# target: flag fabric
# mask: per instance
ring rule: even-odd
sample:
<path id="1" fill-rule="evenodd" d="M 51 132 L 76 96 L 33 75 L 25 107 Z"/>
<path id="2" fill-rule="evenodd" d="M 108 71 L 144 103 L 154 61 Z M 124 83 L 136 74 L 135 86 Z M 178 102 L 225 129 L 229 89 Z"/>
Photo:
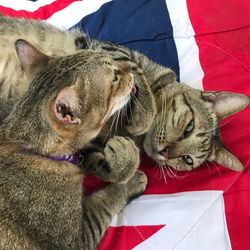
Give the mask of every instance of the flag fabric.
<path id="1" fill-rule="evenodd" d="M 68 0 L 41 0 L 37 1 L 17 0 L 0 1 L 0 12 L 4 15 L 44 20 L 58 27 L 67 29 L 79 27 L 91 37 L 102 40 L 109 41 L 140 51 L 155 61 L 174 70 L 177 74 L 180 81 L 196 88 L 207 90 L 220 90 L 238 92 L 250 96 L 250 7 L 249 0 L 209 0 L 136 0 L 84 0 L 80 1 Z M 98 248 L 100 250 L 127 250 L 131 249 L 142 250 L 152 249 L 157 250 L 209 250 L 213 249 L 220 250 L 245 250 L 250 249 L 250 171 L 249 167 L 250 157 L 250 107 L 243 111 L 221 122 L 221 132 L 224 143 L 240 160 L 245 167 L 245 171 L 241 173 L 231 171 L 215 164 L 208 163 L 193 171 L 184 173 L 175 172 L 164 175 L 150 159 L 145 156 L 142 157 L 141 169 L 147 174 L 149 182 L 145 193 L 140 197 L 132 202 L 119 214 L 114 217 L 111 224 Z"/>

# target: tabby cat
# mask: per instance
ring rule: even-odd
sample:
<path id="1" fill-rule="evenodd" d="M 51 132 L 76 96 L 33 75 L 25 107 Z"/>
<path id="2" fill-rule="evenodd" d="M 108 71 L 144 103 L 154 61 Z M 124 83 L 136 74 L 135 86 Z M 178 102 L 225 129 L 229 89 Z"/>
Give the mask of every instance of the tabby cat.
<path id="1" fill-rule="evenodd" d="M 131 65 L 137 87 L 135 103 L 129 116 L 130 124 L 122 119 L 113 126 L 118 128 L 126 122 L 126 129 L 125 134 L 129 134 L 136 141 L 138 146 L 143 146 L 146 153 L 161 165 L 168 165 L 178 170 L 190 170 L 197 167 L 207 160 L 219 163 L 234 170 L 243 170 L 243 165 L 223 145 L 219 137 L 218 124 L 220 120 L 243 109 L 250 103 L 247 96 L 225 92 L 204 92 L 193 89 L 183 84 L 177 83 L 174 72 L 155 63 L 140 53 L 108 43 L 92 40 L 77 31 L 62 31 L 41 22 L 11 19 L 0 17 L 0 35 L 7 40 L 0 40 L 0 48 L 13 43 L 17 38 L 25 36 L 47 54 L 54 55 L 62 53 L 66 54 L 76 50 L 89 48 L 110 54 L 116 61 L 125 61 Z M 27 91 L 27 80 L 16 59 L 14 48 L 10 47 L 0 62 L 2 89 L 0 93 L 0 101 L 2 96 L 2 107 L 6 107 L 6 101 L 10 101 L 7 107 L 11 107 L 17 95 L 21 95 Z M 106 158 L 102 148 L 98 144 L 87 151 L 86 164 L 97 164 Z M 149 85 L 154 95 L 157 106 L 157 114 L 151 127 L 151 123 L 154 112 L 154 105 L 147 85 Z M 108 125 L 103 131 L 104 140 L 109 129 Z M 113 133 L 124 134 L 124 128 Z M 143 128 L 136 124 L 146 124 Z M 89 155 L 93 150 L 98 152 Z M 10 57 L 13 64 L 8 63 Z M 9 112 L 8 108 L 3 108 L 2 113 L 5 109 Z M 145 135 L 135 137 L 131 135 Z M 12 26 L 16 27 L 14 33 Z M 115 122 L 110 121 L 110 126 Z M 17 86 L 12 84 L 17 82 Z"/>
<path id="2" fill-rule="evenodd" d="M 49 56 L 57 56 L 68 55 L 76 52 L 80 49 L 78 47 L 83 45 L 82 34 L 78 31 L 62 31 L 44 22 L 32 20 L 16 19 L 0 16 L 0 98 L 0 121 L 7 116 L 11 109 L 17 98 L 25 94 L 28 88 L 30 77 L 25 73 L 21 67 L 15 51 L 15 41 L 19 39 L 24 39 L 34 45 L 45 54 Z M 129 118 L 132 111 L 133 113 L 133 119 L 128 119 L 130 121 L 126 121 L 126 129 L 131 133 L 135 135 L 145 133 L 149 128 L 153 120 L 156 110 L 155 103 L 148 84 L 144 76 L 135 73 L 140 71 L 138 67 L 133 69 L 135 80 L 135 84 L 139 83 L 141 86 L 141 90 L 137 97 L 138 101 L 141 105 L 133 105 L 127 112 Z M 116 71 L 114 77 L 120 78 L 119 71 Z M 147 113 L 139 108 L 141 106 L 147 109 Z M 142 97 L 147 96 L 147 99 Z"/>
<path id="3" fill-rule="evenodd" d="M 89 196 L 84 196 L 82 188 L 82 181 L 84 174 L 80 168 L 73 164 L 64 160 L 63 156 L 73 153 L 83 147 L 98 134 L 111 114 L 123 107 L 130 98 L 134 83 L 128 64 L 124 62 L 120 63 L 114 61 L 107 55 L 88 50 L 71 55 L 60 57 L 48 57 L 24 40 L 17 40 L 16 45 L 17 55 L 22 69 L 29 77 L 34 78 L 29 85 L 27 93 L 17 101 L 10 114 L 3 122 L 0 129 L 0 249 L 25 249 L 29 250 L 38 249 L 94 249 L 110 223 L 112 217 L 117 213 L 133 198 L 144 191 L 147 181 L 145 175 L 137 169 L 139 162 L 139 151 L 132 140 L 124 137 L 114 137 L 107 142 L 104 150 L 111 163 L 108 169 L 98 170 L 99 177 L 112 182 L 109 186 Z M 119 80 L 115 76 L 115 71 L 119 71 Z M 61 157 L 61 161 L 54 158 Z"/>
<path id="4" fill-rule="evenodd" d="M 139 147 L 143 147 L 146 154 L 158 162 L 160 166 L 169 166 L 179 171 L 186 171 L 196 168 L 206 161 L 216 162 L 233 170 L 242 171 L 244 168 L 241 163 L 223 144 L 220 138 L 218 124 L 224 118 L 240 111 L 248 106 L 249 102 L 249 98 L 242 94 L 218 91 L 219 92 L 207 92 L 194 89 L 186 85 L 177 82 L 174 72 L 155 63 L 150 60 L 145 56 L 135 51 L 127 49 L 123 47 L 106 42 L 102 42 L 83 37 L 80 41 L 86 41 L 83 45 L 88 48 L 110 54 L 115 61 L 125 61 L 136 65 L 141 68 L 152 90 L 156 102 L 157 112 L 156 116 L 150 130 L 140 137 L 132 137 Z M 97 164 L 98 160 L 92 160 L 99 157 L 93 152 L 94 155 L 90 155 L 88 150 L 88 157 L 85 158 L 92 164 Z M 96 147 L 93 147 L 94 151 L 98 151 Z"/>

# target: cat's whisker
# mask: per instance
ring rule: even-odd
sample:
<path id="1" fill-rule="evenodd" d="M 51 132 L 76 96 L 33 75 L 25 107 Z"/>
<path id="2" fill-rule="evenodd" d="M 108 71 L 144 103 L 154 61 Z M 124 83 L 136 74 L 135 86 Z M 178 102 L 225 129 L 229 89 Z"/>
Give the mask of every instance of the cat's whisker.
<path id="1" fill-rule="evenodd" d="M 174 178 L 174 177 L 172 173 L 169 168 L 170 167 L 165 168 L 166 171 L 168 176 L 172 179 Z"/>
<path id="2" fill-rule="evenodd" d="M 154 174 L 154 178 L 155 176 L 158 180 L 158 175 L 160 175 L 160 180 L 161 178 L 161 171 L 158 163 L 154 161 L 153 161 L 152 165 L 153 164 L 152 168 L 154 171 L 153 170 Z"/>
<path id="3" fill-rule="evenodd" d="M 205 161 L 204 163 L 206 166 L 207 167 L 209 176 L 210 176 L 211 172 L 209 164 Z"/>
<path id="4" fill-rule="evenodd" d="M 185 178 L 189 173 L 188 172 L 184 173 L 186 174 L 181 176 L 174 172 L 174 171 L 171 167 L 167 166 L 169 171 L 171 172 L 172 176 L 171 178 L 175 178 L 179 180 L 181 180 Z"/>
<path id="5" fill-rule="evenodd" d="M 212 161 L 208 160 L 209 162 L 210 163 L 214 166 L 220 175 L 221 177 L 222 175 L 217 165 L 218 164 L 216 164 Z"/>
<path id="6" fill-rule="evenodd" d="M 163 116 L 162 121 L 162 126 L 161 124 L 162 128 L 164 124 L 166 125 L 164 126 L 168 126 L 165 124 L 166 123 L 165 118 L 166 120 L 167 115 L 169 112 L 168 113 L 169 108 L 172 104 L 171 105 L 172 101 L 171 99 L 171 102 L 167 103 L 167 100 L 166 95 L 164 98 L 163 107 L 162 118 Z M 163 94 L 165 95 L 165 93 Z"/>
<path id="7" fill-rule="evenodd" d="M 160 179 L 161 179 L 163 175 L 164 183 L 167 184 L 167 179 L 165 173 L 165 166 L 161 164 L 158 164 L 158 169 L 159 167 L 161 174 Z"/>
<path id="8" fill-rule="evenodd" d="M 166 99 L 164 96 L 163 100 L 162 105 L 162 109 L 160 119 L 160 127 L 162 127 L 164 123 L 164 119 L 166 110 Z M 162 94 L 164 95 L 164 93 Z"/>
<path id="9" fill-rule="evenodd" d="M 224 126 L 236 118 L 237 117 L 232 117 L 226 121 L 222 121 L 219 123 L 218 128 L 220 128 Z"/>
<path id="10" fill-rule="evenodd" d="M 228 120 L 223 122 L 224 121 L 221 122 L 216 126 L 208 130 L 201 131 L 204 133 L 208 133 L 216 130 L 221 128 L 230 122 L 234 119 L 236 118 L 234 117 L 232 117 L 232 118 Z"/>
<path id="11" fill-rule="evenodd" d="M 167 185 L 167 179 L 165 173 L 164 169 L 165 171 L 165 167 L 163 165 L 162 167 L 162 171 L 165 185 L 166 183 Z"/>
<path id="12" fill-rule="evenodd" d="M 141 104 L 135 96 L 132 96 L 132 101 L 136 102 L 135 103 L 139 108 L 140 109 L 142 110 L 140 111 L 144 111 L 142 112 L 147 113 L 147 111 Z"/>
<path id="13" fill-rule="evenodd" d="M 128 108 L 123 108 L 121 111 L 121 121 L 125 120 L 124 119 L 124 116 L 126 121 L 128 120 L 127 109 Z M 122 122 L 120 122 L 121 130 L 123 130 L 123 127 L 124 123 Z"/>
<path id="14" fill-rule="evenodd" d="M 118 127 L 120 115 L 121 111 L 119 110 L 117 113 L 115 125 L 115 132 L 119 131 L 118 130 Z"/>
<path id="15" fill-rule="evenodd" d="M 112 130 L 113 132 L 113 127 L 116 119 L 117 113 L 116 113 L 112 116 L 114 116 L 112 120 L 111 125 L 108 130 L 104 139 L 104 141 L 106 141 L 108 137 L 109 138 L 110 137 Z"/>
<path id="16" fill-rule="evenodd" d="M 132 110 L 132 104 L 130 101 L 128 107 L 129 108 L 129 112 L 131 116 L 130 119 L 131 119 L 133 124 L 135 123 L 135 122 Z"/>
<path id="17" fill-rule="evenodd" d="M 250 161 L 249 161 L 245 164 L 244 165 L 244 169 L 248 168 L 248 166 L 250 163 Z"/>

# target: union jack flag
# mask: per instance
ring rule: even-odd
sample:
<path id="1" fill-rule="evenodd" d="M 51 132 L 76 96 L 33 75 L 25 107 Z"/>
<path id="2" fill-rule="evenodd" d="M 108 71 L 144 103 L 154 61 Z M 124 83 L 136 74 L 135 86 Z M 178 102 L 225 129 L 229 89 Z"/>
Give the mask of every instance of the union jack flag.
<path id="1" fill-rule="evenodd" d="M 58 27 L 68 29 L 76 27 L 80 28 L 91 37 L 123 45 L 140 51 L 155 61 L 175 70 L 180 81 L 198 89 L 231 91 L 250 95 L 250 7 L 249 0 L 209 0 L 92 0 L 41 0 L 37 1 L 17 0 L 0 0 L 0 13 L 6 15 L 44 20 Z M 223 140 L 228 148 L 241 160 L 245 167 L 245 171 L 241 173 L 234 172 L 216 165 L 209 164 L 189 173 L 185 173 L 173 178 L 167 175 L 165 180 L 149 158 L 143 157 L 141 167 L 148 175 L 149 183 L 144 195 L 130 203 L 123 211 L 114 218 L 109 229 L 99 246 L 99 250 L 127 250 L 131 249 L 180 250 L 229 250 L 245 250 L 250 249 L 250 170 L 248 166 L 250 159 L 250 107 L 243 111 L 225 120 L 221 129 Z"/>

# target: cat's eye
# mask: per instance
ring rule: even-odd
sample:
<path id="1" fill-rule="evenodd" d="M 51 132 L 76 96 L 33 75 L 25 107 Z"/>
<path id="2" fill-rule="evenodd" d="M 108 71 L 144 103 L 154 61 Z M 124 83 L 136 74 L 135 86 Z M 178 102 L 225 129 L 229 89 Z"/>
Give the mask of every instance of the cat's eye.
<path id="1" fill-rule="evenodd" d="M 194 128 L 194 119 L 192 119 L 188 124 L 185 129 L 184 133 L 184 137 L 188 136 L 193 130 Z"/>
<path id="2" fill-rule="evenodd" d="M 183 157 L 182 155 L 182 160 L 188 165 L 193 165 L 193 161 L 191 157 L 188 155 L 184 155 Z"/>

